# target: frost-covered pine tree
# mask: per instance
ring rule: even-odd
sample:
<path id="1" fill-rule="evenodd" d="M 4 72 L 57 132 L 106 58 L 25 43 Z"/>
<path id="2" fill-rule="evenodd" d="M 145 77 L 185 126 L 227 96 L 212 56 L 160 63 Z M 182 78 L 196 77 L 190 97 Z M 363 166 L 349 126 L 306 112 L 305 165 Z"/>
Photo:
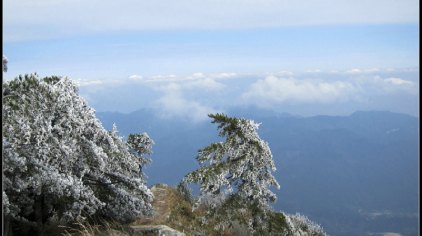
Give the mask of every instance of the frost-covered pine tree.
<path id="1" fill-rule="evenodd" d="M 199 169 L 190 173 L 185 177 L 184 181 L 192 183 L 198 183 L 200 186 L 200 200 L 207 199 L 211 199 L 222 196 L 230 201 L 239 200 L 257 208 L 260 212 L 264 212 L 269 209 L 269 204 L 276 200 L 276 195 L 268 188 L 271 186 L 280 187 L 278 183 L 272 174 L 276 169 L 272 158 L 273 156 L 267 143 L 260 138 L 257 132 L 259 125 L 251 120 L 240 118 L 235 118 L 229 117 L 223 114 L 212 114 L 208 116 L 213 119 L 212 123 L 218 124 L 220 137 L 225 137 L 225 141 L 221 142 L 213 143 L 199 151 L 196 159 L 200 165 Z M 211 208 L 215 207 L 219 204 L 210 203 Z"/>
<path id="2" fill-rule="evenodd" d="M 138 168 L 149 162 L 147 156 L 151 151 L 152 141 L 146 134 L 130 136 L 128 142 L 119 137 L 116 126 L 109 132 L 103 128 L 94 111 L 78 94 L 77 87 L 69 78 L 51 77 L 40 79 L 34 73 L 3 83 L 3 133 L 2 137 L 3 147 L 3 204 L 5 216 L 13 222 L 24 222 L 40 227 L 51 222 L 69 222 L 82 219 L 91 215 L 111 218 L 120 221 L 130 221 L 140 216 L 151 214 L 152 193 L 145 184 L 145 178 Z"/>
<path id="3" fill-rule="evenodd" d="M 8 60 L 6 56 L 4 55 L 3 54 L 2 64 L 2 68 L 3 72 L 7 72 L 7 68 L 8 70 L 7 66 Z"/>

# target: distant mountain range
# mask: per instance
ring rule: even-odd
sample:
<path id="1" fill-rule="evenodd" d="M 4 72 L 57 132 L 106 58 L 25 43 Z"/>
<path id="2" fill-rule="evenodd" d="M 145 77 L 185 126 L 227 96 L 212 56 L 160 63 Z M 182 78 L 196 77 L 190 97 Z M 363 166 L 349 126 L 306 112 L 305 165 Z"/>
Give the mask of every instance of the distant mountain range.
<path id="1" fill-rule="evenodd" d="M 321 225 L 331 235 L 382 235 L 388 232 L 398 233 L 402 235 L 418 235 L 419 205 L 419 119 L 412 116 L 383 111 L 359 111 L 347 116 L 326 116 L 300 117 L 287 114 L 249 108 L 232 110 L 227 114 L 253 119 L 261 124 L 259 131 L 260 137 L 268 142 L 273 154 L 277 169 L 274 174 L 281 185 L 281 190 L 275 190 L 279 198 L 273 208 L 290 213 L 300 212 Z M 152 110 L 140 110 L 129 114 L 106 112 L 100 112 L 96 115 L 107 129 L 111 129 L 112 124 L 116 123 L 121 135 L 126 136 L 130 133 L 147 132 L 155 142 L 152 164 L 145 169 L 148 176 L 148 184 L 163 183 L 174 185 L 180 181 L 184 175 L 198 167 L 195 159 L 198 149 L 218 140 L 217 127 L 209 122 L 194 123 L 184 120 L 158 118 Z"/>

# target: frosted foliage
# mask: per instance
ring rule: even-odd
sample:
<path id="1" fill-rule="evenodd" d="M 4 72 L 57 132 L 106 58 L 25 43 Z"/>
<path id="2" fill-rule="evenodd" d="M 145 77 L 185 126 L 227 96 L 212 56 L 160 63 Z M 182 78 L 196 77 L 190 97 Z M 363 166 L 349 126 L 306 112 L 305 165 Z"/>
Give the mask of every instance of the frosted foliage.
<path id="1" fill-rule="evenodd" d="M 321 226 L 315 223 L 310 220 L 305 216 L 298 213 L 297 213 L 293 215 L 288 214 L 284 214 L 285 217 L 290 231 L 292 235 L 297 236 L 309 236 L 313 235 L 318 236 L 324 236 L 328 235 L 326 234 Z"/>
<path id="2" fill-rule="evenodd" d="M 152 139 L 146 144 L 150 151 L 134 154 L 131 147 L 117 135 L 117 128 L 110 132 L 106 131 L 96 117 L 95 113 L 77 93 L 77 88 L 73 82 L 66 78 L 50 77 L 40 80 L 35 73 L 3 83 L 4 90 L 3 111 L 3 178 L 4 182 L 3 201 L 5 212 L 15 220 L 35 221 L 33 214 L 36 204 L 41 204 L 43 210 L 42 221 L 55 220 L 66 222 L 85 219 L 84 217 L 95 214 L 123 221 L 128 221 L 142 215 L 147 215 L 151 213 L 152 194 L 145 184 L 144 176 L 139 171 L 139 166 L 146 163 L 144 155 L 150 153 Z M 142 140 L 137 144 L 141 145 Z"/>
<path id="3" fill-rule="evenodd" d="M 148 155 L 152 153 L 152 147 L 154 143 L 154 141 L 149 137 L 147 133 L 144 133 L 140 134 L 130 134 L 128 137 L 127 143 L 131 153 L 134 155 L 139 157 L 142 164 L 148 164 L 150 163 L 150 159 L 146 158 L 145 155 Z"/>
<path id="4" fill-rule="evenodd" d="M 201 198 L 209 198 L 210 193 L 216 196 L 222 193 L 227 194 L 238 194 L 242 199 L 255 202 L 262 208 L 267 208 L 268 204 L 276 200 L 276 196 L 273 192 L 269 190 L 269 186 L 275 186 L 279 189 L 279 184 L 271 173 L 276 170 L 272 157 L 273 156 L 267 143 L 260 138 L 257 132 L 259 125 L 251 120 L 236 118 L 231 118 L 222 114 L 210 115 L 210 117 L 214 119 L 213 123 L 219 123 L 220 136 L 227 138 L 224 142 L 213 143 L 198 152 L 197 159 L 201 167 L 197 170 L 189 174 L 185 177 L 185 181 L 190 182 L 199 183 L 201 188 Z"/>
<path id="5" fill-rule="evenodd" d="M 3 72 L 7 72 L 7 68 L 8 70 L 7 66 L 8 60 L 6 56 L 4 55 L 3 54 L 2 65 Z"/>

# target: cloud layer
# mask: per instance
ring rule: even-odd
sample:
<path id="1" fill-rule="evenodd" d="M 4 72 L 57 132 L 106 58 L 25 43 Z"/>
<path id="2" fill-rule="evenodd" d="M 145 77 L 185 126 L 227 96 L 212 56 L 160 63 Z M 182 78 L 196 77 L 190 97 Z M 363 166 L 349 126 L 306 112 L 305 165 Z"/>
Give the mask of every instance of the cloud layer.
<path id="1" fill-rule="evenodd" d="M 322 114 L 327 110 L 332 114 L 344 112 L 350 113 L 356 110 L 388 110 L 407 113 L 414 115 L 418 115 L 419 77 L 419 70 L 361 69 L 350 74 L 349 70 L 332 72 L 317 71 L 298 74 L 287 71 L 266 75 L 246 75 L 231 73 L 210 74 L 196 73 L 186 76 L 164 75 L 147 77 L 138 75 L 134 75 L 122 80 L 108 80 L 79 81 L 83 97 L 87 97 L 93 106 L 101 107 L 100 111 L 116 111 L 129 112 L 145 107 L 153 108 L 162 118 L 170 118 L 177 117 L 197 122 L 207 120 L 207 114 L 226 111 L 236 106 L 253 106 L 265 108 L 281 112 L 288 112 L 301 115 Z"/>
<path id="2" fill-rule="evenodd" d="M 359 102 L 373 96 L 377 96 L 402 93 L 418 95 L 418 87 L 415 82 L 395 77 L 389 77 L 385 78 L 379 75 L 371 74 L 350 77 L 343 77 L 350 72 L 346 71 L 343 76 L 339 74 L 336 76 L 342 79 L 331 81 L 316 79 L 303 79 L 290 77 L 288 78 L 283 77 L 269 76 L 263 79 L 260 79 L 251 85 L 247 91 L 241 96 L 245 102 L 264 107 L 270 107 L 282 104 L 287 104 L 291 105 L 300 104 L 327 104 L 347 102 Z"/>
<path id="3" fill-rule="evenodd" d="M 243 98 L 247 101 L 259 105 L 267 106 L 274 103 L 327 103 L 338 102 L 346 99 L 350 99 L 350 97 L 357 93 L 357 88 L 349 82 L 336 81 L 330 82 L 307 80 L 300 80 L 292 78 L 280 78 L 273 76 L 269 76 L 264 79 L 259 80 L 250 86 L 249 90 L 243 94 Z"/>

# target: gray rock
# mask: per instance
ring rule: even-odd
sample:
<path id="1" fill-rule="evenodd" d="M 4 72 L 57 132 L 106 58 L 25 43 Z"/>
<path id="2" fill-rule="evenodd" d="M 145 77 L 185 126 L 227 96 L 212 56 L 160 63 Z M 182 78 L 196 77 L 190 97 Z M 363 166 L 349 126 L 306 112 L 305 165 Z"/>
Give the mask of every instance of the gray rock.
<path id="1" fill-rule="evenodd" d="M 130 226 L 131 231 L 131 235 L 136 236 L 185 236 L 185 234 L 169 227 L 165 225 L 139 225 L 137 226 Z"/>

